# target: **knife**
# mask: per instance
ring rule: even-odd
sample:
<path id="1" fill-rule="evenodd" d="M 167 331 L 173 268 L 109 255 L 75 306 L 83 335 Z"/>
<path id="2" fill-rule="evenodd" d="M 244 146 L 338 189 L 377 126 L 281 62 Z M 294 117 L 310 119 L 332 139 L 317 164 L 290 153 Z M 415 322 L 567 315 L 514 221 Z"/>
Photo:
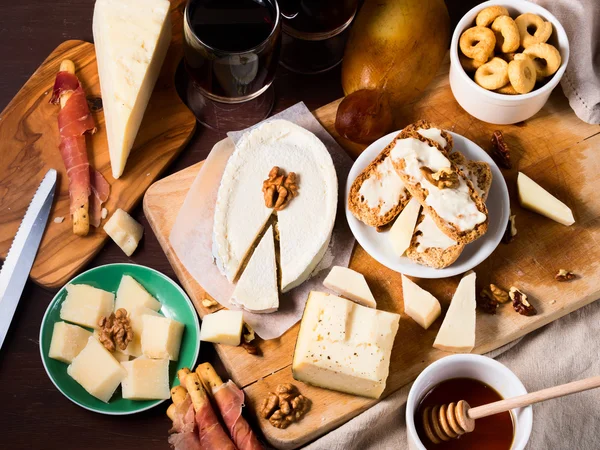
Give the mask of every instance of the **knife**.
<path id="1" fill-rule="evenodd" d="M 0 350 L 4 341 L 36 255 L 46 226 L 52 204 L 57 180 L 57 171 L 51 168 L 46 174 L 31 201 L 10 248 L 0 272 Z"/>

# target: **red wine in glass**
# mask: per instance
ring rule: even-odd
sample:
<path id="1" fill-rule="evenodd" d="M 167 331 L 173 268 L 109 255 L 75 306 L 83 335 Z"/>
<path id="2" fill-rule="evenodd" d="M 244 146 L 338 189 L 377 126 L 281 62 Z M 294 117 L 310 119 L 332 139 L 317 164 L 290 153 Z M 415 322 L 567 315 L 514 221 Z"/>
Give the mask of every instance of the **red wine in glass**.
<path id="1" fill-rule="evenodd" d="M 189 0 L 186 8 L 184 20 L 184 60 L 188 75 L 203 94 L 210 100 L 226 103 L 240 103 L 254 99 L 267 90 L 273 81 L 278 62 L 281 42 L 279 12 L 276 0 Z"/>

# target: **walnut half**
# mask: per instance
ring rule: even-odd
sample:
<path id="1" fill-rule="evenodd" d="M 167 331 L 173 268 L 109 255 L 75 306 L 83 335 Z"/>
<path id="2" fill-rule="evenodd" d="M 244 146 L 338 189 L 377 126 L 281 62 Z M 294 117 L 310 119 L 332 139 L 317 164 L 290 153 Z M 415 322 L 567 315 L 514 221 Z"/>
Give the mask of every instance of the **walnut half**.
<path id="1" fill-rule="evenodd" d="M 420 170 L 423 175 L 430 183 L 434 185 L 440 189 L 450 188 L 451 189 L 457 187 L 459 182 L 458 174 L 450 168 L 444 168 L 434 173 L 431 168 L 425 167 L 421 167 Z"/>
<path id="2" fill-rule="evenodd" d="M 287 383 L 278 385 L 275 393 L 271 392 L 268 395 L 262 402 L 260 410 L 260 414 L 264 419 L 268 419 L 272 426 L 283 429 L 286 428 L 291 424 L 300 420 L 310 408 L 310 400 L 300 394 L 297 388 L 291 384 Z"/>
<path id="3" fill-rule="evenodd" d="M 573 272 L 565 270 L 566 269 L 560 269 L 556 275 L 555 274 L 555 279 L 558 281 L 563 282 L 572 280 L 576 278 L 576 276 Z"/>
<path id="4" fill-rule="evenodd" d="M 115 351 L 117 347 L 121 350 L 125 350 L 133 338 L 133 332 L 127 312 L 124 308 L 119 308 L 116 312 L 107 317 L 102 317 L 99 322 L 100 330 L 99 337 L 99 341 L 103 344 L 105 348 L 111 352 Z"/>
<path id="5" fill-rule="evenodd" d="M 514 286 L 510 288 L 509 295 L 513 303 L 513 307 L 515 311 L 522 315 L 527 316 L 532 316 L 537 314 L 537 310 L 535 308 L 527 299 L 527 295 L 515 287 Z"/>
<path id="6" fill-rule="evenodd" d="M 262 190 L 264 197 L 266 207 L 275 209 L 277 211 L 284 209 L 294 197 L 298 196 L 298 182 L 296 174 L 294 172 L 290 172 L 285 176 L 278 166 L 274 166 L 268 174 L 268 178 L 264 181 Z"/>

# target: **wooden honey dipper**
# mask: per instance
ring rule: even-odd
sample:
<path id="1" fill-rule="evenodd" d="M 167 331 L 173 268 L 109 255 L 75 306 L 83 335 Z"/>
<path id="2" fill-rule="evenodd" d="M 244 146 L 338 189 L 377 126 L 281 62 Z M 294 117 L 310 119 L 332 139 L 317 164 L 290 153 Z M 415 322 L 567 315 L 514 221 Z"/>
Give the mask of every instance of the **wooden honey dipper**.
<path id="1" fill-rule="evenodd" d="M 476 419 L 486 417 L 548 400 L 600 387 L 600 376 L 588 378 L 515 397 L 472 408 L 466 401 L 462 400 L 448 404 L 425 408 L 422 417 L 424 431 L 430 441 L 435 444 L 457 438 L 466 433 L 474 431 Z"/>

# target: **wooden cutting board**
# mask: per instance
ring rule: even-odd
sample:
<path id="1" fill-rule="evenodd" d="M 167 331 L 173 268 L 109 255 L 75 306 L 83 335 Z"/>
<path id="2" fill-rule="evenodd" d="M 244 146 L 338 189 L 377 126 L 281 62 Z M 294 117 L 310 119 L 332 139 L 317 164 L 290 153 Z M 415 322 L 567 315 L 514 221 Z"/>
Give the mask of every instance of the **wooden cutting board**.
<path id="1" fill-rule="evenodd" d="M 492 282 L 507 289 L 514 284 L 528 294 L 539 313 L 533 317 L 520 316 L 508 305 L 501 306 L 495 316 L 478 312 L 476 353 L 484 353 L 497 348 L 597 299 L 600 295 L 600 203 L 597 193 L 600 189 L 600 126 L 584 124 L 574 115 L 560 90 L 556 90 L 542 111 L 526 122 L 510 126 L 494 126 L 476 120 L 461 109 L 452 96 L 448 83 L 446 63 L 422 99 L 404 108 L 398 128 L 422 118 L 465 136 L 489 151 L 491 133 L 501 128 L 511 149 L 515 168 L 504 172 L 510 191 L 513 212 L 516 216 L 518 235 L 512 243 L 500 245 L 493 255 L 475 269 L 478 276 L 478 290 Z M 266 420 L 258 419 L 261 429 L 268 441 L 277 448 L 294 448 L 315 439 L 345 422 L 377 402 L 372 400 L 310 386 L 293 380 L 291 366 L 298 324 L 278 339 L 259 342 L 261 356 L 248 355 L 242 348 L 217 345 L 217 350 L 232 379 L 245 390 L 248 407 L 256 414 L 263 398 L 280 383 L 293 382 L 312 402 L 312 409 L 302 421 L 283 430 L 274 428 Z M 426 331 L 404 315 L 400 274 L 390 270 L 378 263 L 357 244 L 349 267 L 365 274 L 380 309 L 401 313 L 402 318 L 393 351 L 385 396 L 410 383 L 428 364 L 448 354 L 431 347 L 441 323 L 440 319 Z M 202 162 L 153 184 L 144 197 L 145 213 L 182 284 L 194 302 L 201 317 L 210 312 L 200 304 L 207 295 L 180 263 L 169 244 L 168 237 L 179 209 Z M 574 226 L 566 227 L 520 207 L 517 200 L 516 177 L 518 171 L 523 171 L 573 208 L 576 219 Z M 352 156 L 357 156 L 363 147 L 348 142 L 337 135 L 333 126 L 338 101 L 314 111 L 315 116 Z M 415 280 L 439 299 L 445 312 L 460 277 L 438 280 Z M 560 268 L 571 270 L 580 276 L 570 283 L 558 283 L 553 277 Z"/>
<path id="2" fill-rule="evenodd" d="M 86 264 L 101 248 L 108 236 L 101 228 L 91 228 L 88 237 L 77 237 L 72 232 L 72 224 L 69 214 L 68 178 L 58 149 L 59 139 L 57 124 L 58 107 L 49 103 L 56 74 L 63 59 L 72 59 L 92 109 L 101 108 L 101 97 L 94 45 L 83 41 L 67 41 L 55 49 L 32 76 L 0 115 L 0 141 L 3 145 L 0 160 L 0 257 L 5 258 L 28 205 L 45 173 L 52 167 L 59 172 L 59 182 L 50 219 L 31 273 L 32 280 L 44 286 L 55 288 L 61 286 Z M 196 125 L 196 119 L 179 98 L 174 85 L 174 76 L 182 56 L 182 19 L 185 0 L 171 0 L 171 16 L 174 27 L 171 45 L 122 177 L 116 181 L 112 176 L 102 109 L 93 113 L 99 131 L 87 139 L 88 156 L 93 167 L 102 172 L 111 186 L 110 196 L 105 206 L 110 214 L 119 208 L 129 211 L 134 207 L 148 187 L 173 160 L 192 136 Z M 55 217 L 65 217 L 64 223 L 53 223 Z"/>

